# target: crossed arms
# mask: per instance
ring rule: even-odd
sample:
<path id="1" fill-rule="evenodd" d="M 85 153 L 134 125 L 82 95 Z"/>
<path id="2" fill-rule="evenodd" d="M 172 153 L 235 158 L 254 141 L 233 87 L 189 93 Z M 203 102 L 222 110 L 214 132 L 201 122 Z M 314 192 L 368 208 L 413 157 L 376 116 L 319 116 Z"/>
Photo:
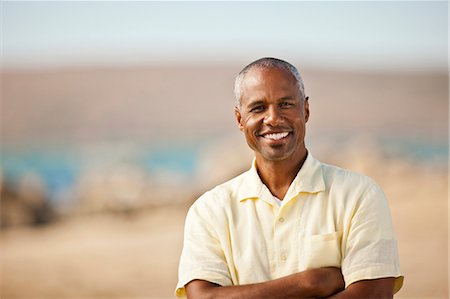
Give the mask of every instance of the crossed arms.
<path id="1" fill-rule="evenodd" d="M 401 287 L 402 277 L 399 269 L 396 243 L 386 199 L 380 188 L 369 180 L 357 193 L 351 185 L 353 197 L 344 202 L 337 214 L 343 215 L 338 226 L 343 229 L 342 240 L 339 234 L 330 233 L 320 234 L 310 232 L 309 239 L 294 239 L 301 234 L 293 229 L 284 230 L 283 240 L 294 240 L 293 244 L 298 245 L 300 241 L 304 247 L 294 246 L 291 250 L 293 267 L 283 269 L 286 276 L 273 280 L 269 280 L 273 273 L 264 272 L 270 266 L 259 261 L 266 261 L 265 257 L 252 259 L 260 252 L 256 250 L 249 254 L 242 254 L 254 248 L 264 248 L 264 242 L 258 247 L 253 237 L 234 240 L 234 248 L 237 253 L 233 255 L 231 244 L 232 237 L 247 235 L 254 236 L 264 236 L 273 243 L 270 234 L 272 226 L 262 226 L 246 219 L 254 219 L 253 211 L 257 208 L 256 203 L 261 203 L 261 213 L 265 212 L 263 202 L 247 202 L 250 208 L 240 210 L 236 207 L 216 208 L 223 206 L 221 194 L 208 193 L 199 199 L 190 210 L 186 220 L 184 245 L 180 263 L 180 277 L 176 295 L 181 296 L 186 292 L 189 299 L 220 298 L 368 298 L 393 298 L 393 292 Z M 250 211 L 248 215 L 240 215 L 239 230 L 229 224 L 236 217 L 231 211 Z M 346 279 L 349 283 L 345 289 L 342 273 L 346 274 Z M 294 215 L 308 212 L 293 210 Z M 310 200 L 320 206 L 321 200 Z M 317 220 L 314 224 L 318 227 L 323 224 Z M 231 271 L 239 267 L 239 272 Z M 269 212 L 266 218 L 273 217 Z M 311 227 L 312 222 L 304 223 Z M 249 228 L 256 228 L 256 232 Z M 294 225 L 290 228 L 299 227 Z"/>
<path id="2" fill-rule="evenodd" d="M 394 278 L 389 277 L 385 278 L 369 280 L 364 280 L 353 283 L 344 290 L 344 281 L 340 269 L 336 268 L 328 267 L 308 270 L 273 280 L 262 283 L 223 287 L 213 283 L 203 280 L 193 280 L 186 285 L 186 291 L 188 299 L 218 299 L 225 298 L 229 299 L 276 298 L 330 298 L 334 299 L 355 298 L 392 298 L 393 294 Z"/>

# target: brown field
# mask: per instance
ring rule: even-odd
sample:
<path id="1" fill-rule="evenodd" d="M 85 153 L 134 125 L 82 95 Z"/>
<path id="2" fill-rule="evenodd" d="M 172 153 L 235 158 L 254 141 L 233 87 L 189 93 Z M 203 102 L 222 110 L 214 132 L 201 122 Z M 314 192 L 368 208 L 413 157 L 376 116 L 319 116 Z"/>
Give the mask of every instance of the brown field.
<path id="1" fill-rule="evenodd" d="M 1 298 L 172 298 L 177 278 L 177 264 L 182 244 L 183 222 L 188 205 L 178 204 L 145 209 L 131 214 L 100 214 L 75 216 L 44 227 L 7 229 L 0 233 L 2 274 L 1 285 Z M 395 227 L 398 237 L 402 271 L 405 276 L 405 285 L 395 298 L 448 298 L 447 183 L 445 170 L 413 166 L 406 163 L 390 162 L 378 173 L 372 173 L 384 189 L 389 199 Z M 347 166 L 363 170 L 370 165 L 359 162 Z"/>

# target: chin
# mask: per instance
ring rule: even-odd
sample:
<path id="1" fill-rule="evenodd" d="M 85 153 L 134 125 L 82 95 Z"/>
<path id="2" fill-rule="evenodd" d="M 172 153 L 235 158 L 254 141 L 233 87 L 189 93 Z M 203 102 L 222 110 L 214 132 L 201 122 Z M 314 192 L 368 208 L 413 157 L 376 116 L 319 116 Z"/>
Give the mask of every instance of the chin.
<path id="1" fill-rule="evenodd" d="M 301 151 L 299 148 L 292 148 L 288 149 L 284 148 L 284 149 L 279 148 L 278 150 L 273 148 L 269 148 L 267 149 L 258 151 L 260 156 L 266 160 L 269 161 L 274 161 L 274 162 L 278 161 L 291 160 L 295 163 L 295 160 L 299 158 Z"/>
<path id="2" fill-rule="evenodd" d="M 271 161 L 279 161 L 288 160 L 291 156 L 292 155 L 284 154 L 266 154 L 268 153 L 260 155 L 266 160 Z"/>

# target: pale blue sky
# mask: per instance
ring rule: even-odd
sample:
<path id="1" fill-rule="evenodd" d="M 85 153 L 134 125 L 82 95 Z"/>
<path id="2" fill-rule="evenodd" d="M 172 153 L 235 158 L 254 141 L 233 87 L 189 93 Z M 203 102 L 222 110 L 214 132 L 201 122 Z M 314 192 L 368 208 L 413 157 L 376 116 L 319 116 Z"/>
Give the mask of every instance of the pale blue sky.
<path id="1" fill-rule="evenodd" d="M 378 2 L 233 2 L 32 2 L 2 1 L 2 58 L 4 67 L 41 67 L 89 65 L 131 65 L 180 63 L 195 64 L 242 64 L 263 56 L 273 56 L 300 63 L 305 67 L 375 69 L 418 69 L 445 70 L 447 66 L 448 44 L 448 11 L 447 2 Z"/>

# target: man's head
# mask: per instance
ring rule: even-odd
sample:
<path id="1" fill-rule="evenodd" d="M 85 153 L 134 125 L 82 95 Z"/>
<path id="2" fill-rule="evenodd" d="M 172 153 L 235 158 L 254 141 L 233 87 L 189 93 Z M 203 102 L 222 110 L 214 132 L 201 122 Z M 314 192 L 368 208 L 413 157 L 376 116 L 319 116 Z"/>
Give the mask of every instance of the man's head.
<path id="1" fill-rule="evenodd" d="M 235 80 L 234 96 L 235 98 L 235 106 L 239 108 L 242 94 L 242 83 L 245 79 L 245 77 L 249 70 L 256 68 L 265 69 L 274 68 L 278 68 L 283 69 L 291 73 L 295 79 L 302 99 L 304 101 L 306 97 L 305 92 L 303 80 L 299 72 L 296 67 L 289 63 L 285 61 L 276 58 L 266 57 L 252 62 L 241 70 L 237 76 Z"/>
<path id="2" fill-rule="evenodd" d="M 300 75 L 293 66 L 283 61 L 272 58 L 263 58 L 245 67 L 238 77 L 236 89 L 239 103 L 235 108 L 235 113 L 239 128 L 245 135 L 248 144 L 255 152 L 257 160 L 274 161 L 279 161 L 288 159 L 295 163 L 305 157 L 306 151 L 304 142 L 305 132 L 305 125 L 309 117 L 309 107 L 308 98 L 303 94 L 304 90 Z"/>

